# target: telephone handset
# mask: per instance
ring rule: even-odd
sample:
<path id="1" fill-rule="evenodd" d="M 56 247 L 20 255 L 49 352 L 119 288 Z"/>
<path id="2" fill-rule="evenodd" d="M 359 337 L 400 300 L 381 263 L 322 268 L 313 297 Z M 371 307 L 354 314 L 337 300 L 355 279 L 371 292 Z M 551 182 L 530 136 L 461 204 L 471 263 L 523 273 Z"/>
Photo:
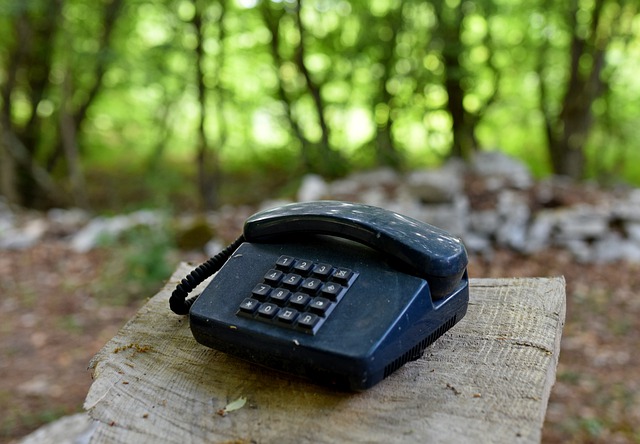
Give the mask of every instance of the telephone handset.
<path id="1" fill-rule="evenodd" d="M 465 315 L 468 303 L 467 253 L 462 242 L 441 229 L 388 210 L 361 204 L 331 201 L 320 201 L 290 204 L 256 213 L 246 220 L 242 236 L 219 254 L 196 269 L 178 285 L 170 300 L 171 309 L 178 314 L 189 314 L 192 333 L 198 342 L 213 348 L 263 365 L 353 390 L 364 390 L 383 380 L 408 361 L 418 359 L 426 347 L 459 321 Z M 216 272 L 216 275 L 198 298 L 186 299 L 188 293 L 207 277 Z"/>

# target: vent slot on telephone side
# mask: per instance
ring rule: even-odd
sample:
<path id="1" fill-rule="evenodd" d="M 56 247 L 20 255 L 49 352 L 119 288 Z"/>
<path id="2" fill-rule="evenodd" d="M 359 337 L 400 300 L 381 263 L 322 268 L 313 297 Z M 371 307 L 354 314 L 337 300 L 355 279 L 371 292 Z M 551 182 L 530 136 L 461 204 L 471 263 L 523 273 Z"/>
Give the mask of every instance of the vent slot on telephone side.
<path id="1" fill-rule="evenodd" d="M 410 361 L 418 359 L 421 356 L 425 349 L 452 327 L 455 326 L 457 315 L 456 314 L 432 333 L 401 356 L 397 358 L 385 367 L 383 379 L 389 376 L 405 364 Z"/>

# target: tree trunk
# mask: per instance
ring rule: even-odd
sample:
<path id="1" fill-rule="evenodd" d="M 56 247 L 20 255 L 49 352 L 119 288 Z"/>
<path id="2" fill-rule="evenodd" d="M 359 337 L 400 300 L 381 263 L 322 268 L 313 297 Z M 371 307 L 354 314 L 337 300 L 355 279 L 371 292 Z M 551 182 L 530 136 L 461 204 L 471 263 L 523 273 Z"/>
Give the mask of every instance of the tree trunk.
<path id="1" fill-rule="evenodd" d="M 283 15 L 282 10 L 276 17 L 274 14 L 269 2 L 263 2 L 260 7 L 263 19 L 271 35 L 270 47 L 277 78 L 278 80 L 277 92 L 278 98 L 284 108 L 288 123 L 299 142 L 301 146 L 301 157 L 303 166 L 308 170 L 312 170 L 313 163 L 309 155 L 313 144 L 307 139 L 293 114 L 291 100 L 287 94 L 282 76 L 280 74 L 280 69 L 283 64 L 283 59 L 279 52 L 280 40 L 280 21 Z"/>
<path id="2" fill-rule="evenodd" d="M 312 78 L 305 61 L 306 48 L 305 45 L 305 37 L 306 31 L 302 22 L 301 15 L 301 0 L 296 0 L 295 15 L 295 21 L 298 28 L 299 36 L 298 46 L 295 51 L 294 58 L 295 64 L 303 75 L 307 89 L 313 100 L 317 115 L 318 121 L 321 131 L 321 139 L 319 144 L 312 145 L 318 152 L 310 154 L 312 170 L 330 176 L 337 175 L 340 171 L 344 170 L 344 160 L 338 151 L 332 149 L 330 143 L 330 128 L 326 121 L 325 112 L 325 105 L 321 93 L 321 86 L 317 84 Z"/>
<path id="3" fill-rule="evenodd" d="M 578 28 L 577 15 L 579 11 L 578 1 L 571 2 L 570 27 L 572 31 L 570 51 L 569 76 L 559 115 L 554 118 L 545 106 L 548 99 L 544 82 L 541 77 L 541 106 L 545 120 L 549 157 L 554 173 L 581 180 L 584 176 L 586 167 L 585 147 L 593 124 L 592 105 L 605 89 L 605 81 L 602 76 L 605 60 L 606 49 L 611 37 L 607 32 L 599 32 L 598 27 L 601 21 L 601 16 L 604 0 L 596 0 L 591 13 L 590 29 L 585 37 Z M 582 62 L 586 58 L 592 61 L 587 70 Z M 542 60 L 537 71 L 542 78 Z M 545 58 L 543 52 L 541 59 Z"/>
<path id="4" fill-rule="evenodd" d="M 435 2 L 434 6 L 438 20 L 440 36 L 443 42 L 442 56 L 444 67 L 444 85 L 448 96 L 447 108 L 452 120 L 452 131 L 453 139 L 451 151 L 451 156 L 468 160 L 478 147 L 475 135 L 475 127 L 478 119 L 466 111 L 464 107 L 465 90 L 462 83 L 466 75 L 465 69 L 460 63 L 461 54 L 464 48 L 461 38 L 464 15 L 461 1 L 454 9 L 450 9 L 441 2 Z"/>
<path id="5" fill-rule="evenodd" d="M 402 156 L 398 151 L 395 145 L 393 137 L 393 112 L 394 108 L 393 101 L 393 97 L 386 86 L 392 77 L 394 72 L 394 65 L 397 60 L 395 56 L 397 37 L 402 28 L 404 22 L 402 15 L 403 7 L 401 3 L 400 5 L 388 12 L 384 18 L 384 26 L 391 30 L 392 33 L 387 42 L 381 42 L 383 53 L 380 62 L 384 69 L 384 73 L 380 81 L 377 89 L 376 106 L 384 106 L 386 111 L 384 120 L 378 121 L 376 118 L 376 157 L 378 165 L 390 166 L 393 168 L 401 168 L 403 161 Z"/>
<path id="6" fill-rule="evenodd" d="M 195 48 L 196 62 L 196 80 L 198 95 L 198 101 L 200 114 L 198 123 L 196 153 L 197 175 L 197 182 L 202 210 L 210 210 L 217 207 L 219 198 L 220 170 L 218 151 L 211 148 L 206 132 L 207 110 L 207 89 L 205 82 L 204 61 L 205 57 L 204 46 L 205 35 L 203 13 L 199 2 L 194 0 L 195 11 L 192 20 L 196 33 L 197 44 Z M 223 16 L 221 16 L 218 25 L 223 26 Z M 223 116 L 219 116 L 223 126 Z M 225 135 L 223 128 L 220 135 Z M 225 5 L 220 3 L 223 10 Z"/>
<path id="7" fill-rule="evenodd" d="M 0 141 L 0 194 L 4 196 L 9 202 L 18 202 L 18 193 L 15 180 L 15 174 L 17 166 L 15 161 L 11 155 L 8 149 L 2 141 Z"/>
<path id="8" fill-rule="evenodd" d="M 70 76 L 68 71 L 62 86 L 62 94 L 59 118 L 61 142 L 63 147 L 67 166 L 72 198 L 75 205 L 81 208 L 88 208 L 88 201 L 86 191 L 86 185 L 77 143 L 77 127 L 72 115 L 69 110 L 72 91 Z"/>

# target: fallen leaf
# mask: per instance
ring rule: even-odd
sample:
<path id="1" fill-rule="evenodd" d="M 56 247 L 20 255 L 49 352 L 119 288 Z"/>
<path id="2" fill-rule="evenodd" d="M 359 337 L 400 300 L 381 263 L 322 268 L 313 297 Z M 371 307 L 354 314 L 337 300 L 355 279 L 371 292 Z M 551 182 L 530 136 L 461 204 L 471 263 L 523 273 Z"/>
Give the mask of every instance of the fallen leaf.
<path id="1" fill-rule="evenodd" d="M 246 403 L 246 399 L 245 397 L 241 397 L 226 405 L 225 407 L 217 411 L 217 415 L 224 416 L 228 413 L 237 410 L 241 409 Z"/>

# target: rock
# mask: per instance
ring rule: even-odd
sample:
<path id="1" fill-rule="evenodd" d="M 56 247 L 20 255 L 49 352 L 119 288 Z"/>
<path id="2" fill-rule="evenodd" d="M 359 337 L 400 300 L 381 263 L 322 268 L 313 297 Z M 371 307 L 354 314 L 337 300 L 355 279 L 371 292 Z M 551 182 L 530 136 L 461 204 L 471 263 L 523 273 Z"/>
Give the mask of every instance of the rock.
<path id="1" fill-rule="evenodd" d="M 511 187 L 519 189 L 529 189 L 533 184 L 533 179 L 529 170 L 523 163 L 518 160 L 499 151 L 482 151 L 475 154 L 471 161 L 471 170 L 486 179 L 491 190 L 498 190 L 507 187 Z"/>
<path id="2" fill-rule="evenodd" d="M 469 210 L 468 199 L 463 195 L 457 197 L 453 203 L 447 204 L 443 204 L 423 205 L 421 208 L 414 210 L 416 216 L 407 215 L 441 228 L 445 229 L 452 234 L 459 237 L 464 237 L 468 228 L 467 224 L 469 219 L 468 212 Z"/>
<path id="3" fill-rule="evenodd" d="M 558 237 L 566 239 L 580 239 L 591 240 L 596 239 L 606 234 L 609 230 L 609 216 L 608 212 L 600 208 L 587 205 L 580 205 L 575 207 L 557 210 L 557 219 Z"/>
<path id="4" fill-rule="evenodd" d="M 381 168 L 368 171 L 355 173 L 343 179 L 337 180 L 333 182 L 329 185 L 329 195 L 331 199 L 351 201 L 361 201 L 361 194 L 366 191 L 374 189 L 379 190 L 378 193 L 387 196 L 398 188 L 399 184 L 399 176 L 395 171 L 389 168 Z"/>
<path id="5" fill-rule="evenodd" d="M 463 237 L 463 242 L 468 252 L 476 253 L 480 253 L 485 255 L 491 253 L 492 249 L 492 242 L 490 238 L 486 236 L 482 236 L 472 232 L 467 232 Z"/>
<path id="6" fill-rule="evenodd" d="M 20 226 L 14 226 L 0 231 L 0 249 L 12 249 L 17 250 L 30 248 L 42 239 L 48 228 L 48 224 L 46 220 L 42 218 L 36 218 L 28 220 Z"/>
<path id="7" fill-rule="evenodd" d="M 636 223 L 634 222 L 630 222 L 625 224 L 625 232 L 626 232 L 629 239 L 634 242 L 640 244 L 640 222 Z"/>
<path id="8" fill-rule="evenodd" d="M 285 199 L 276 199 L 272 200 L 267 200 L 262 202 L 259 207 L 258 210 L 259 211 L 267 210 L 273 208 L 289 204 L 294 203 L 293 201 Z"/>
<path id="9" fill-rule="evenodd" d="M 592 250 L 590 246 L 586 241 L 579 239 L 560 239 L 555 242 L 555 245 L 558 247 L 564 249 L 570 252 L 577 262 L 584 263 L 588 263 L 592 262 L 592 258 L 593 254 Z"/>
<path id="10" fill-rule="evenodd" d="M 48 211 L 46 217 L 50 224 L 49 231 L 53 233 L 57 236 L 67 236 L 76 232 L 90 221 L 90 216 L 87 211 L 78 208 L 64 209 L 55 208 Z"/>
<path id="11" fill-rule="evenodd" d="M 297 193 L 297 201 L 302 202 L 319 200 L 328 198 L 329 193 L 329 188 L 325 180 L 321 176 L 314 174 L 308 174 L 303 178 Z"/>
<path id="12" fill-rule="evenodd" d="M 626 199 L 620 199 L 615 202 L 613 206 L 612 213 L 614 217 L 625 221 L 640 222 L 640 189 L 635 189 L 630 192 Z"/>
<path id="13" fill-rule="evenodd" d="M 557 215 L 555 211 L 548 210 L 546 211 L 541 211 L 534 216 L 526 234 L 527 240 L 524 252 L 529 254 L 537 252 L 549 246 L 557 223 Z"/>
<path id="14" fill-rule="evenodd" d="M 640 246 L 623 238 L 620 234 L 611 232 L 600 238 L 594 242 L 593 249 L 592 262 L 601 263 L 606 263 L 615 262 L 621 260 L 640 261 Z"/>
<path id="15" fill-rule="evenodd" d="M 462 193 L 464 183 L 460 168 L 454 163 L 450 163 L 439 169 L 427 169 L 414 171 L 408 175 L 405 182 L 408 190 L 413 196 L 425 204 L 430 204 L 449 203 Z"/>
<path id="16" fill-rule="evenodd" d="M 496 210 L 482 210 L 473 212 L 469 216 L 469 229 L 474 232 L 485 237 L 493 237 L 501 224 L 500 216 Z"/>
<path id="17" fill-rule="evenodd" d="M 0 196 L 0 233 L 2 233 L 3 229 L 7 229 L 10 227 L 12 227 L 15 219 L 15 216 L 13 212 L 2 196 Z"/>
<path id="18" fill-rule="evenodd" d="M 373 188 L 369 188 L 360 192 L 360 196 L 359 201 L 365 204 L 375 206 L 386 208 L 389 208 L 390 202 L 386 195 L 386 190 L 380 187 L 375 187 Z"/>
<path id="19" fill-rule="evenodd" d="M 500 193 L 498 197 L 498 202 L 497 211 L 501 219 L 501 222 L 496 233 L 496 240 L 499 245 L 508 246 L 518 251 L 527 252 L 527 247 L 526 243 L 528 223 L 531 216 L 531 211 L 527 199 L 519 193 L 509 190 L 505 190 Z"/>
<path id="20" fill-rule="evenodd" d="M 77 252 L 86 252 L 96 247 L 98 243 L 106 238 L 113 238 L 125 231 L 137 226 L 151 226 L 158 225 L 163 219 L 160 213 L 146 210 L 141 210 L 130 214 L 111 217 L 97 217 L 92 220 L 72 237 L 71 242 L 71 248 Z"/>

